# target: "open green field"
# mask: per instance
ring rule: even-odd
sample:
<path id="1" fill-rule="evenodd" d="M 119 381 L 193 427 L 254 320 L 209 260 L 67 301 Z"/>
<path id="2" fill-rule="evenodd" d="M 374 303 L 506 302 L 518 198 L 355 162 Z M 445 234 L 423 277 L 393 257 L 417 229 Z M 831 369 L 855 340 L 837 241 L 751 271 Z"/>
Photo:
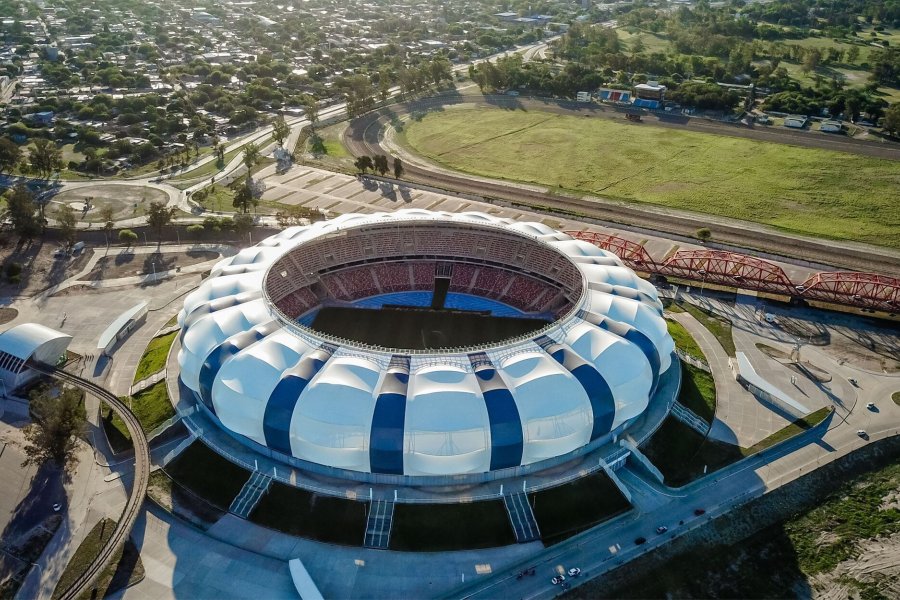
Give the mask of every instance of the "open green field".
<path id="1" fill-rule="evenodd" d="M 664 206 L 767 224 L 783 230 L 822 237 L 852 240 L 900 248 L 900 203 L 896 202 L 896 190 L 900 188 L 900 163 L 845 153 L 658 127 L 534 111 L 465 107 L 430 113 L 408 124 L 402 137 L 413 150 L 444 166 L 474 174 L 544 185 L 577 193 Z"/>

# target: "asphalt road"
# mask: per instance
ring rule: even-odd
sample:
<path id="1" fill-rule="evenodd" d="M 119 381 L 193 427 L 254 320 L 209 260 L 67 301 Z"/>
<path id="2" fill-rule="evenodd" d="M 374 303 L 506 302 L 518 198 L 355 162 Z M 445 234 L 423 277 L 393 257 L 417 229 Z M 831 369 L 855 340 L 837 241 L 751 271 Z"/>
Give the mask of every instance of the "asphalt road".
<path id="1" fill-rule="evenodd" d="M 568 580 L 575 585 L 601 575 L 642 554 L 771 490 L 787 483 L 827 462 L 858 449 L 871 441 L 897 435 L 900 427 L 900 409 L 890 403 L 890 392 L 900 386 L 899 379 L 870 386 L 864 381 L 857 397 L 850 403 L 853 408 L 845 420 L 833 415 L 827 422 L 827 431 L 822 435 L 823 426 L 809 431 L 771 449 L 677 490 L 663 487 L 630 465 L 618 473 L 629 487 L 640 492 L 642 487 L 657 499 L 654 505 L 643 510 L 639 507 L 606 525 L 579 535 L 545 550 L 528 563 L 460 588 L 448 596 L 455 598 L 552 598 L 564 590 L 550 582 L 553 576 L 574 566 L 583 570 L 581 578 Z M 536 575 L 517 579 L 515 574 L 527 565 L 536 567 Z M 881 409 L 877 412 L 867 410 L 863 404 L 870 399 L 878 399 Z M 859 428 L 867 431 L 870 440 L 863 440 L 856 433 Z M 656 534 L 655 529 L 660 524 L 668 527 L 666 534 Z M 707 512 L 699 517 L 694 514 L 695 508 L 703 508 Z M 635 545 L 637 537 L 647 538 L 646 544 Z"/>

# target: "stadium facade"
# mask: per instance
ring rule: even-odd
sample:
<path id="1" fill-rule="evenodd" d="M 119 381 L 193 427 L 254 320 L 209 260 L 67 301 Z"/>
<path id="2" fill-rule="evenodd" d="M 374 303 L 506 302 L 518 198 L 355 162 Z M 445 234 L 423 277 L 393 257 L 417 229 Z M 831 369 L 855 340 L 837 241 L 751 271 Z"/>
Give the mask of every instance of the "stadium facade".
<path id="1" fill-rule="evenodd" d="M 218 263 L 200 287 L 186 298 L 178 319 L 182 329 L 179 360 L 182 388 L 235 440 L 293 465 L 363 481 L 485 477 L 545 468 L 615 439 L 646 410 L 661 375 L 670 368 L 674 348 L 655 288 L 622 264 L 619 257 L 539 223 L 514 221 L 483 214 L 401 210 L 393 213 L 355 214 L 285 230 Z M 394 347 L 332 335 L 316 328 L 316 315 L 328 307 L 378 308 L 390 304 L 434 311 L 460 310 L 538 320 L 528 333 L 462 347 L 443 347 L 439 330 L 421 347 Z"/>

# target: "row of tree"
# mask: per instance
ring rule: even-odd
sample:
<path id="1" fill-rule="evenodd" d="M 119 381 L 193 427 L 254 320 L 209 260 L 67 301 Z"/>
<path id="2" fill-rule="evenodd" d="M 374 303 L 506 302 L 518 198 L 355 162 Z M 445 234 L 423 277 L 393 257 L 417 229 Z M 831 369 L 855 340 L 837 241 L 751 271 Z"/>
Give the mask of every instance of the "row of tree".
<path id="1" fill-rule="evenodd" d="M 390 170 L 388 157 L 384 155 L 377 155 L 373 156 L 363 155 L 355 158 L 354 165 L 358 171 L 365 173 L 371 170 L 378 173 L 383 176 Z M 401 179 L 404 172 L 404 167 L 402 161 L 399 157 L 394 157 L 392 166 L 393 174 L 396 179 Z"/>

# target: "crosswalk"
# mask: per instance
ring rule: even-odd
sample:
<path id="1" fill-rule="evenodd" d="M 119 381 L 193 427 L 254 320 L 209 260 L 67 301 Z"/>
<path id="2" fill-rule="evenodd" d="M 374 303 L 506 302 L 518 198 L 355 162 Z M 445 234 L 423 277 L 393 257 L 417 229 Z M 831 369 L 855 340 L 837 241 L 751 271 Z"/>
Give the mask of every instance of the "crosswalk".
<path id="1" fill-rule="evenodd" d="M 527 495 L 522 492 L 516 492 L 508 495 L 504 495 L 504 503 L 518 543 L 524 543 L 536 540 L 540 538 L 540 532 L 530 504 Z"/>

